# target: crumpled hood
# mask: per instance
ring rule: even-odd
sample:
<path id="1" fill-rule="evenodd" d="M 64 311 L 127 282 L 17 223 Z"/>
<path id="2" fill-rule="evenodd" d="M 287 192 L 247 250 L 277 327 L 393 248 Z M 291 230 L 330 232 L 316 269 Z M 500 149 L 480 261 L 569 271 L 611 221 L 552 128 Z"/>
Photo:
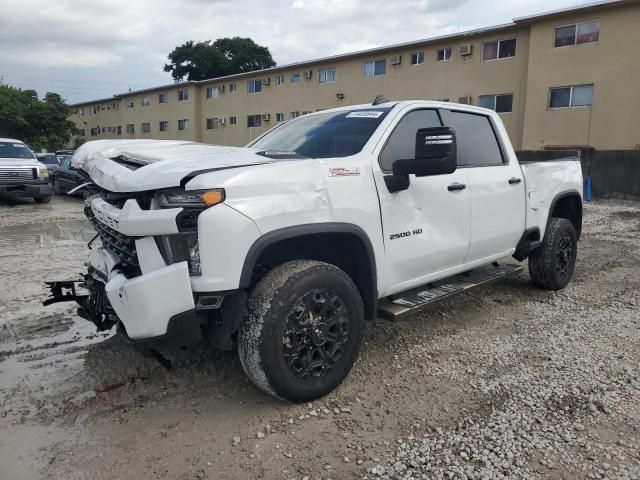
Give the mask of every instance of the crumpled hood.
<path id="1" fill-rule="evenodd" d="M 96 185 L 113 192 L 135 192 L 180 186 L 181 179 L 195 172 L 207 171 L 270 163 L 277 161 L 257 154 L 258 150 L 243 148 L 211 145 L 193 142 L 160 140 L 99 140 L 85 143 L 73 154 L 72 165 L 88 174 Z"/>

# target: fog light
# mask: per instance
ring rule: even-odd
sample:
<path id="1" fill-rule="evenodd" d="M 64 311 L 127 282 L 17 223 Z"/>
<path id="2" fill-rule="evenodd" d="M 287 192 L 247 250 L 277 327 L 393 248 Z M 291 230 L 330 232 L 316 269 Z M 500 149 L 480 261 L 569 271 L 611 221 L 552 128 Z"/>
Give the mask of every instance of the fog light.
<path id="1" fill-rule="evenodd" d="M 183 233 L 156 237 L 164 259 L 167 264 L 173 264 L 185 261 L 187 262 L 190 275 L 201 275 L 200 257 L 199 253 L 198 238 L 196 233 Z"/>
<path id="2" fill-rule="evenodd" d="M 194 245 L 189 248 L 189 256 L 188 260 L 189 268 L 190 273 L 194 275 L 200 275 L 201 273 L 200 259 L 199 250 L 199 245 L 196 237 Z"/>

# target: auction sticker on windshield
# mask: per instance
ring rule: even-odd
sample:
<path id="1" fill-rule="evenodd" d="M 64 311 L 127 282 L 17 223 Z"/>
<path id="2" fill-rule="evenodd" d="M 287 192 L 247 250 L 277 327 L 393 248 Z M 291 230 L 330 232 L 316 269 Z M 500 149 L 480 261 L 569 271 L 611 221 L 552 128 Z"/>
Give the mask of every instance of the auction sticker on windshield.
<path id="1" fill-rule="evenodd" d="M 356 112 L 351 112 L 347 114 L 345 118 L 378 118 L 385 113 L 381 111 L 354 111 Z"/>

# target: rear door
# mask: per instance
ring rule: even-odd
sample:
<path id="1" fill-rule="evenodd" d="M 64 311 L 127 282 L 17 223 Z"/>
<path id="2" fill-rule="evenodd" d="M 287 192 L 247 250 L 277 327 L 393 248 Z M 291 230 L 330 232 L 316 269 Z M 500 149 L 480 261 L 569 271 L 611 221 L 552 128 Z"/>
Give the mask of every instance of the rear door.
<path id="1" fill-rule="evenodd" d="M 454 128 L 457 136 L 458 160 L 458 168 L 466 171 L 470 200 L 471 240 L 469 250 L 465 258 L 465 263 L 477 262 L 490 257 L 510 255 L 515 248 L 525 228 L 525 196 L 523 175 L 515 156 L 510 162 L 504 146 L 499 140 L 498 127 L 490 116 L 467 111 L 443 110 L 441 114 L 445 125 Z"/>

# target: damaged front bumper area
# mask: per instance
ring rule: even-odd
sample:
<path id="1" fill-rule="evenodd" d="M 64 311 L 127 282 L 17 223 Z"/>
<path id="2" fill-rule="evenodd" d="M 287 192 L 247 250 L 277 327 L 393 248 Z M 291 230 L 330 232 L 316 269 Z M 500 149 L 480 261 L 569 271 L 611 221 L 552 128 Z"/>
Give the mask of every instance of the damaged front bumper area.
<path id="1" fill-rule="evenodd" d="M 128 198 L 118 206 L 96 197 L 86 201 L 85 213 L 96 230 L 102 245 L 93 247 L 90 252 L 87 272 L 79 281 L 47 282 L 52 296 L 45 301 L 45 305 L 62 301 L 76 301 L 79 305 L 78 314 L 96 325 L 99 330 L 107 330 L 118 324 L 118 330 L 136 345 L 146 350 L 169 350 L 185 345 L 202 338 L 201 327 L 202 319 L 197 311 L 191 286 L 189 261 L 177 261 L 172 257 L 168 262 L 160 240 L 166 236 L 181 235 L 175 218 L 182 212 L 183 208 L 152 209 L 142 210 L 136 198 Z"/>

